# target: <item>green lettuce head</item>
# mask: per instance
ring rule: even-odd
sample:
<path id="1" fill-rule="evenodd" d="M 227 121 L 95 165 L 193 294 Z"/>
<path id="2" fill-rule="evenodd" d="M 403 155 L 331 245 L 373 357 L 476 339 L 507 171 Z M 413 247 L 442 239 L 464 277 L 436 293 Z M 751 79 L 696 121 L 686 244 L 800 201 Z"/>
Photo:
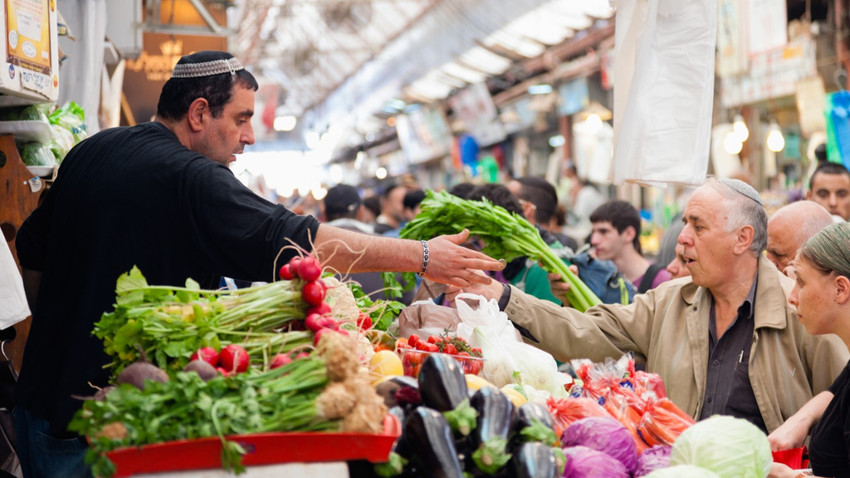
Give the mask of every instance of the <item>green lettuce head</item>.
<path id="1" fill-rule="evenodd" d="M 709 470 L 691 465 L 678 465 L 670 467 L 656 470 L 644 476 L 643 478 L 715 478 L 719 478 L 719 475 Z"/>
<path id="2" fill-rule="evenodd" d="M 744 419 L 715 415 L 690 427 L 679 436 L 673 445 L 670 461 L 670 465 L 692 465 L 713 471 L 719 478 L 766 478 L 772 462 L 770 446 L 766 436 L 759 428 Z M 683 474 L 681 476 L 692 476 Z"/>

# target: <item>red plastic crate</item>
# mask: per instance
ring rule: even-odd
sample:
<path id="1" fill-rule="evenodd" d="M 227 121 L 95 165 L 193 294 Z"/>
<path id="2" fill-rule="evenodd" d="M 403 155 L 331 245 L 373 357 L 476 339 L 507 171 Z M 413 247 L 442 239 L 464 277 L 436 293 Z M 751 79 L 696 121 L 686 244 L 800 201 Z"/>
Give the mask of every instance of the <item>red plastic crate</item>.
<path id="1" fill-rule="evenodd" d="M 243 465 L 248 466 L 301 462 L 343 461 L 364 459 L 373 462 L 386 461 L 401 430 L 400 422 L 394 416 L 388 415 L 384 423 L 384 430 L 381 434 L 312 432 L 273 433 L 229 436 L 229 440 L 238 442 L 247 452 L 243 457 Z M 125 477 L 135 474 L 221 468 L 221 442 L 217 436 L 191 440 L 183 440 L 118 449 L 106 454 L 116 467 L 115 477 Z"/>

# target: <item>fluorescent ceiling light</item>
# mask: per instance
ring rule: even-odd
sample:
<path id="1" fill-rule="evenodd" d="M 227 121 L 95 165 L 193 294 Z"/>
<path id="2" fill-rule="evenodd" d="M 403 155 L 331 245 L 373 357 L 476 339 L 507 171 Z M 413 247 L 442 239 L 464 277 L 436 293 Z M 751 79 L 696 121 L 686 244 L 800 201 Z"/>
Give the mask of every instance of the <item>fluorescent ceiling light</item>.
<path id="1" fill-rule="evenodd" d="M 419 79 L 408 87 L 414 95 L 427 98 L 433 100 L 442 99 L 448 96 L 451 92 L 453 88 L 447 84 L 427 78 Z"/>
<path id="2" fill-rule="evenodd" d="M 483 81 L 487 78 L 486 74 L 465 67 L 454 62 L 450 62 L 442 66 L 441 70 L 448 75 L 458 78 L 468 83 L 478 83 Z"/>
<path id="3" fill-rule="evenodd" d="M 519 54 L 527 58 L 532 58 L 538 56 L 544 52 L 546 46 L 522 38 L 523 32 L 516 29 L 503 29 L 491 35 L 484 40 L 484 44 L 488 46 L 500 45 Z"/>
<path id="4" fill-rule="evenodd" d="M 511 65 L 511 61 L 508 59 L 491 52 L 482 47 L 475 47 L 460 56 L 460 60 L 462 63 L 492 75 L 498 75 L 504 73 Z"/>

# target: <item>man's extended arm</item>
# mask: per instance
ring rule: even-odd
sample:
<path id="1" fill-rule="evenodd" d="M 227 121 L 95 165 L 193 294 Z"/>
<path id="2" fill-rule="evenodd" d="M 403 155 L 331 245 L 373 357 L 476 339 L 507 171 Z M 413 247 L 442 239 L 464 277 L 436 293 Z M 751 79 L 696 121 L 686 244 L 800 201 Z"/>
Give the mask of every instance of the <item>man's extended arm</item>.
<path id="1" fill-rule="evenodd" d="M 421 272 L 425 261 L 425 251 L 421 241 L 367 235 L 323 224 L 319 226 L 313 248 L 322 262 L 341 272 L 397 271 L 402 272 Z M 439 236 L 428 241 L 428 256 L 425 277 L 433 281 L 465 287 L 473 283 L 489 283 L 491 278 L 480 274 L 476 274 L 476 270 L 501 270 L 504 264 L 480 252 L 461 246 L 468 236 L 469 232 L 465 230 L 459 234 Z"/>

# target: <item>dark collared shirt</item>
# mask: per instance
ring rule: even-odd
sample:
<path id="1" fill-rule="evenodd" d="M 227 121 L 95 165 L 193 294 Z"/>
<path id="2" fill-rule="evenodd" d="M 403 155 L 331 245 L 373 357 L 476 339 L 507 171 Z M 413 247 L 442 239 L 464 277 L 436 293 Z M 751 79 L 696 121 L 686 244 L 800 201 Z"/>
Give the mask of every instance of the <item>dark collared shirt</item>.
<path id="1" fill-rule="evenodd" d="M 754 332 L 754 319 L 755 299 L 758 276 L 757 273 L 747 297 L 738 309 L 737 316 L 722 335 L 718 338 L 716 328 L 715 304 L 713 298 L 709 321 L 709 354 L 705 398 L 699 419 L 707 418 L 714 414 L 730 415 L 748 420 L 767 434 L 766 427 L 753 392 L 748 373 L 750 354 Z"/>

